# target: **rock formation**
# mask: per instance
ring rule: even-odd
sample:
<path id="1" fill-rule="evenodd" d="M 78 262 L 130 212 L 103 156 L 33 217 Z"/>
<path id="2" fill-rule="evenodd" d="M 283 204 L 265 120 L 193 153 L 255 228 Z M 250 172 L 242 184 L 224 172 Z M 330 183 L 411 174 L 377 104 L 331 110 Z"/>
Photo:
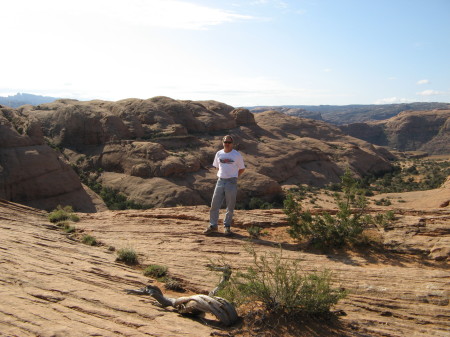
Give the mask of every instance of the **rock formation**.
<path id="1" fill-rule="evenodd" d="M 102 208 L 103 202 L 87 191 L 81 184 L 78 176 L 70 166 L 58 157 L 57 152 L 44 143 L 43 135 L 38 121 L 33 118 L 27 118 L 19 112 L 12 109 L 0 107 L 0 198 L 48 209 L 54 208 L 59 204 L 69 204 L 79 211 L 93 212 Z"/>
<path id="2" fill-rule="evenodd" d="M 269 111 L 255 115 L 242 108 L 235 109 L 228 105 L 213 101 L 183 101 L 162 97 L 156 97 L 147 100 L 129 99 L 116 102 L 98 101 L 82 102 L 66 99 L 36 106 L 23 106 L 13 112 L 32 125 L 24 131 L 26 136 L 37 138 L 42 144 L 44 138 L 50 143 L 61 149 L 66 159 L 93 182 L 120 191 L 138 203 L 156 207 L 167 206 L 209 204 L 217 174 L 211 166 L 215 152 L 221 148 L 221 137 L 230 132 L 236 140 L 235 148 L 242 152 L 248 169 L 240 181 L 239 203 L 246 204 L 253 197 L 270 200 L 280 194 L 282 185 L 305 184 L 320 186 L 337 181 L 348 166 L 357 175 L 390 171 L 392 156 L 386 151 L 361 140 L 344 135 L 338 128 L 319 121 L 289 116 L 275 111 Z"/>
<path id="3" fill-rule="evenodd" d="M 392 118 L 383 121 L 349 124 L 341 127 L 341 130 L 347 134 L 357 138 L 365 140 L 374 144 L 391 147 L 401 151 L 423 151 L 432 154 L 450 154 L 450 110 L 442 110 L 422 111 L 405 111 Z"/>

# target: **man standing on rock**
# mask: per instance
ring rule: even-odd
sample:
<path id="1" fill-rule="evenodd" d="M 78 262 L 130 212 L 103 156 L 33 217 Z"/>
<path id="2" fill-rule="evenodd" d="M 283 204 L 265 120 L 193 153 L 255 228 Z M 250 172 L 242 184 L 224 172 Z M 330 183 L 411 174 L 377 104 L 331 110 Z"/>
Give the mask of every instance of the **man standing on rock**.
<path id="1" fill-rule="evenodd" d="M 237 188 L 237 181 L 239 176 L 244 172 L 245 168 L 243 158 L 239 152 L 233 149 L 233 137 L 227 134 L 223 139 L 223 149 L 218 151 L 215 156 L 213 164 L 218 170 L 217 174 L 218 178 L 215 188 L 211 204 L 210 213 L 210 226 L 203 232 L 207 234 L 218 231 L 218 227 L 219 211 L 224 199 L 226 200 L 226 212 L 224 222 L 224 231 L 225 235 L 231 235 L 231 225 L 236 202 Z"/>

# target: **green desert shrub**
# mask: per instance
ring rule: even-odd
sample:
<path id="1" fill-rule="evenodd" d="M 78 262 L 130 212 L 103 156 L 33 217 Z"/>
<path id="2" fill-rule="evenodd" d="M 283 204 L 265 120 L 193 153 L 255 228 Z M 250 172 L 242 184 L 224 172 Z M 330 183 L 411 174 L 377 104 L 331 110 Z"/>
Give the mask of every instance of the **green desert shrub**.
<path id="1" fill-rule="evenodd" d="M 57 221 L 57 226 L 65 232 L 68 233 L 72 233 L 76 231 L 76 228 L 73 226 L 71 221 L 59 221 L 58 223 Z"/>
<path id="2" fill-rule="evenodd" d="M 248 207 L 250 209 L 268 209 L 275 208 L 275 206 L 268 202 L 256 197 L 252 197 L 249 202 Z"/>
<path id="3" fill-rule="evenodd" d="M 389 212 L 388 210 L 385 214 L 386 219 L 390 221 L 395 220 L 395 212 L 391 210 Z"/>
<path id="4" fill-rule="evenodd" d="M 265 234 L 262 230 L 264 229 L 258 226 L 253 225 L 247 228 L 247 232 L 248 232 L 251 238 L 253 238 L 257 239 L 261 236 Z"/>
<path id="5" fill-rule="evenodd" d="M 246 271 L 240 272 L 230 278 L 229 282 L 217 294 L 239 305 L 247 303 L 262 303 L 266 311 L 287 316 L 298 315 L 320 315 L 328 313 L 333 305 L 346 296 L 345 290 L 332 287 L 332 275 L 330 271 L 306 273 L 302 271 L 298 261 L 287 260 L 282 258 L 282 253 L 265 254 L 259 257 L 253 249 L 248 249 L 253 257 L 253 264 Z"/>
<path id="6" fill-rule="evenodd" d="M 62 228 L 64 232 L 68 233 L 72 233 L 76 231 L 76 228 L 69 223 L 71 222 L 64 222 Z"/>
<path id="7" fill-rule="evenodd" d="M 375 204 L 379 206 L 390 206 L 392 204 L 390 200 L 386 198 L 382 198 L 380 199 L 375 201 Z"/>
<path id="8" fill-rule="evenodd" d="M 58 205 L 57 208 L 48 214 L 48 218 L 50 222 L 54 223 L 58 223 L 58 222 L 70 220 L 70 221 L 77 222 L 79 221 L 79 217 L 75 214 L 73 212 L 73 208 L 70 206 L 66 206 L 62 207 L 61 205 Z"/>
<path id="9" fill-rule="evenodd" d="M 83 236 L 81 242 L 82 240 L 82 243 L 92 246 L 94 246 L 98 244 L 96 238 L 88 234 L 87 234 Z"/>
<path id="10" fill-rule="evenodd" d="M 117 261 L 120 261 L 125 263 L 129 265 L 133 265 L 138 264 L 138 259 L 137 254 L 134 249 L 130 248 L 122 248 L 118 250 L 117 251 Z"/>
<path id="11" fill-rule="evenodd" d="M 164 282 L 164 288 L 169 290 L 178 291 L 183 291 L 184 289 L 182 283 L 177 280 L 173 278 L 169 277 L 167 277 Z"/>
<path id="12" fill-rule="evenodd" d="M 385 213 L 379 213 L 372 217 L 373 223 L 379 227 L 386 229 L 390 221 L 396 220 L 395 219 L 395 215 L 394 211 L 389 211 Z"/>
<path id="13" fill-rule="evenodd" d="M 73 223 L 70 221 L 60 221 L 55 224 L 60 228 L 63 229 L 71 225 Z"/>
<path id="14" fill-rule="evenodd" d="M 157 279 L 164 278 L 167 274 L 168 270 L 169 269 L 165 266 L 154 264 L 147 266 L 144 271 L 144 275 L 148 277 L 152 277 Z"/>
<path id="15" fill-rule="evenodd" d="M 390 193 L 434 189 L 440 187 L 450 173 L 450 161 L 440 161 L 427 160 L 423 161 L 416 161 L 413 165 L 396 166 L 393 171 L 387 173 L 381 176 L 375 177 L 367 177 L 363 179 L 371 190 L 381 193 Z"/>
<path id="16" fill-rule="evenodd" d="M 342 194 L 335 193 L 335 200 L 338 207 L 338 211 L 336 215 L 332 215 L 327 212 L 320 214 L 312 215 L 310 211 L 306 211 L 302 212 L 301 206 L 297 201 L 292 194 L 288 194 L 284 202 L 284 211 L 288 218 L 288 222 L 289 226 L 288 231 L 291 237 L 297 240 L 307 239 L 316 246 L 324 248 L 342 246 L 356 239 L 371 222 L 370 216 L 366 215 L 367 201 L 364 195 L 364 191 L 359 189 L 357 180 L 353 179 L 348 169 L 342 178 L 341 186 Z"/>
<path id="17" fill-rule="evenodd" d="M 97 174 L 103 172 L 103 168 L 98 168 L 94 171 L 87 171 L 83 170 L 80 166 L 74 165 L 74 169 L 80 177 L 80 180 L 95 192 L 102 198 L 108 208 L 112 210 L 139 209 L 145 209 L 151 207 L 147 205 L 142 205 L 137 203 L 132 200 L 128 200 L 128 198 L 117 190 L 107 187 L 105 187 L 94 178 L 91 178 L 92 173 Z M 76 161 L 78 165 L 86 159 L 80 159 Z"/>

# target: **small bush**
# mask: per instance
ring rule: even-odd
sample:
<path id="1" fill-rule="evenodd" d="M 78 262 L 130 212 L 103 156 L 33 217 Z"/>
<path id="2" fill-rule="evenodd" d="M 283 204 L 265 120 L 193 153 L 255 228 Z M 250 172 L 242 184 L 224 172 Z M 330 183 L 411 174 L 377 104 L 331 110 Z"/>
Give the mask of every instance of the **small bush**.
<path id="1" fill-rule="evenodd" d="M 367 229 L 363 231 L 363 233 L 354 241 L 354 245 L 364 247 L 369 245 L 371 246 L 375 246 L 380 247 L 383 245 L 384 241 L 383 235 L 381 234 L 379 230 L 375 229 Z"/>
<path id="2" fill-rule="evenodd" d="M 247 227 L 247 232 L 248 232 L 251 238 L 253 238 L 257 239 L 264 233 L 260 232 L 262 231 L 262 229 L 261 227 L 252 225 L 248 229 Z"/>
<path id="3" fill-rule="evenodd" d="M 381 213 L 376 214 L 373 218 L 373 223 L 374 223 L 378 226 L 384 228 L 382 229 L 386 229 L 389 223 L 389 221 L 391 221 L 395 220 L 395 215 L 394 211 L 389 211 L 383 214 Z"/>
<path id="4" fill-rule="evenodd" d="M 168 277 L 165 281 L 164 288 L 169 290 L 178 291 L 184 291 L 184 289 L 182 285 L 178 280 Z"/>
<path id="5" fill-rule="evenodd" d="M 89 235 L 84 235 L 82 238 L 82 243 L 92 246 L 94 246 L 98 244 L 97 240 L 93 236 Z"/>
<path id="6" fill-rule="evenodd" d="M 53 210 L 48 216 L 49 221 L 53 223 L 56 223 L 70 219 L 69 218 L 65 211 L 59 210 Z"/>
<path id="7" fill-rule="evenodd" d="M 78 222 L 79 221 L 79 217 L 75 214 L 73 213 L 73 209 L 71 206 L 67 206 L 63 207 L 59 204 L 56 209 L 49 213 L 48 217 L 49 221 L 53 223 L 57 223 L 63 221 L 69 220 L 74 222 Z"/>
<path id="8" fill-rule="evenodd" d="M 387 222 L 384 214 L 378 213 L 378 215 L 377 213 L 373 219 L 373 220 L 375 224 L 384 228 L 387 226 Z"/>
<path id="9" fill-rule="evenodd" d="M 249 250 L 253 257 L 253 265 L 244 272 L 239 272 L 219 291 L 218 295 L 238 304 L 238 305 L 251 302 L 260 302 L 268 312 L 281 314 L 286 316 L 297 315 L 320 315 L 328 313 L 333 305 L 346 296 L 346 291 L 331 287 L 332 275 L 329 271 L 318 272 L 307 274 L 301 271 L 298 261 L 284 260 L 281 253 L 268 255 L 258 256 L 253 249 Z"/>
<path id="10" fill-rule="evenodd" d="M 336 247 L 342 246 L 355 240 L 371 222 L 370 217 L 365 216 L 367 202 L 363 191 L 358 188 L 357 181 L 353 179 L 348 169 L 342 178 L 341 188 L 342 194 L 335 194 L 335 198 L 338 208 L 338 213 L 334 216 L 326 212 L 314 216 L 308 211 L 302 212 L 299 204 L 290 193 L 284 201 L 284 211 L 288 218 L 289 227 L 288 232 L 292 238 L 299 240 L 303 238 L 309 239 L 311 243 L 321 248 Z"/>
<path id="11" fill-rule="evenodd" d="M 117 251 L 118 258 L 117 256 L 117 261 L 121 261 L 129 265 L 133 265 L 138 264 L 138 260 L 137 253 L 131 248 L 122 248 Z"/>
<path id="12" fill-rule="evenodd" d="M 385 198 L 381 198 L 381 199 L 375 201 L 375 204 L 379 206 L 389 206 L 391 205 L 391 201 L 390 200 Z"/>
<path id="13" fill-rule="evenodd" d="M 72 222 L 70 221 L 60 221 L 55 224 L 60 228 L 63 229 L 66 227 L 70 226 Z"/>
<path id="14" fill-rule="evenodd" d="M 261 199 L 256 197 L 252 197 L 249 202 L 248 207 L 250 209 L 270 209 L 275 207 L 272 204 Z"/>
<path id="15" fill-rule="evenodd" d="M 65 228 L 64 226 L 64 231 L 67 233 L 72 233 L 76 231 L 76 228 L 73 226 L 66 226 Z"/>
<path id="16" fill-rule="evenodd" d="M 71 225 L 71 222 L 65 221 L 64 222 L 60 222 L 58 223 L 64 232 L 68 233 L 72 233 L 76 231 L 76 229 L 75 227 Z"/>
<path id="17" fill-rule="evenodd" d="M 386 213 L 385 215 L 387 220 L 391 221 L 395 220 L 395 212 L 391 210 L 387 212 Z"/>
<path id="18" fill-rule="evenodd" d="M 167 275 L 168 269 L 166 266 L 156 265 L 158 264 L 154 264 L 147 266 L 143 273 L 144 273 L 144 275 L 148 277 L 152 277 L 158 279 L 165 277 Z"/>
<path id="19" fill-rule="evenodd" d="M 74 222 L 79 222 L 80 218 L 75 214 L 71 214 L 70 216 L 70 220 Z"/>

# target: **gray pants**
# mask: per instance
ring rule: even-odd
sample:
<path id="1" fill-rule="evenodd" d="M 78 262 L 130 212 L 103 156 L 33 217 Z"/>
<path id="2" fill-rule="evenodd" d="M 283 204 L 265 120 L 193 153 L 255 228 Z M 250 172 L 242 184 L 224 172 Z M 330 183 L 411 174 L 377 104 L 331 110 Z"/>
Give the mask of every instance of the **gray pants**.
<path id="1" fill-rule="evenodd" d="M 214 227 L 218 227 L 219 211 L 225 197 L 226 203 L 226 212 L 224 222 L 224 227 L 230 227 L 232 222 L 233 215 L 236 202 L 237 188 L 237 178 L 229 178 L 227 179 L 219 178 L 216 184 L 211 204 L 210 213 L 210 226 Z"/>

